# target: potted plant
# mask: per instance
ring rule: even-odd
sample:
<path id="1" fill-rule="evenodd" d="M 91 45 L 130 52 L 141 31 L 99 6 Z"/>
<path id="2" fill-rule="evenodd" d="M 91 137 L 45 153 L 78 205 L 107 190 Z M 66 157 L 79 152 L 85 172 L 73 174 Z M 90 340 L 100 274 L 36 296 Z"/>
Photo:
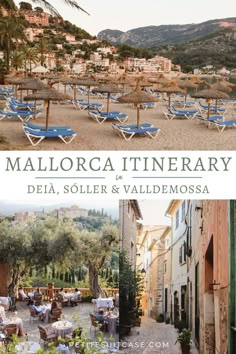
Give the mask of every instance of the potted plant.
<path id="1" fill-rule="evenodd" d="M 191 339 L 191 331 L 185 328 L 185 329 L 181 330 L 183 331 L 178 335 L 175 345 L 178 342 L 181 346 L 182 354 L 188 354 L 190 353 Z"/>

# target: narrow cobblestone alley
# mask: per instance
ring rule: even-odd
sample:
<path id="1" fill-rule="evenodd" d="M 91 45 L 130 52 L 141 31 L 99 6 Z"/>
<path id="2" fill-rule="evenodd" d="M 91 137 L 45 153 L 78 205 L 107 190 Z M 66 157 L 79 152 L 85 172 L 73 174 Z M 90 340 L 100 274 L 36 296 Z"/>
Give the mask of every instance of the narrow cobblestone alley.
<path id="1" fill-rule="evenodd" d="M 145 316 L 142 319 L 141 326 L 133 328 L 130 335 L 122 345 L 125 348 L 121 350 L 121 353 L 138 354 L 152 354 L 156 353 L 169 354 L 181 354 L 180 344 L 175 344 L 177 336 L 177 330 L 172 325 L 163 323 L 159 323 L 152 319 Z M 192 346 L 190 354 L 198 354 L 198 352 L 194 346 Z"/>

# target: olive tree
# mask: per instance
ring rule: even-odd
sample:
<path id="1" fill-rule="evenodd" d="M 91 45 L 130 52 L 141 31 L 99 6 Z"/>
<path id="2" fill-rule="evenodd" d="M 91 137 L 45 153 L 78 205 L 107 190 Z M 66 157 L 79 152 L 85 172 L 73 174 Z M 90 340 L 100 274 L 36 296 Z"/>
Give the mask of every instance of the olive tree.
<path id="1" fill-rule="evenodd" d="M 106 260 L 110 257 L 112 252 L 112 248 L 118 244 L 118 228 L 111 224 L 105 224 L 99 232 L 89 232 L 85 230 L 80 232 L 79 237 L 79 246 L 77 250 L 82 261 L 84 265 L 88 267 L 89 276 L 89 280 L 90 290 L 93 297 L 97 298 L 101 292 L 101 288 L 99 284 L 99 271 L 103 266 Z"/>
<path id="2" fill-rule="evenodd" d="M 64 222 L 56 219 L 51 219 L 44 221 L 35 221 L 28 224 L 15 224 L 5 221 L 0 224 L 0 255 L 1 263 L 7 264 L 10 272 L 10 281 L 8 288 L 9 296 L 13 296 L 16 292 L 18 286 L 22 278 L 26 276 L 33 267 L 42 268 L 51 263 L 59 264 L 67 263 L 70 258 L 70 252 L 72 252 L 76 249 L 77 243 L 75 230 L 72 224 L 68 221 Z"/>

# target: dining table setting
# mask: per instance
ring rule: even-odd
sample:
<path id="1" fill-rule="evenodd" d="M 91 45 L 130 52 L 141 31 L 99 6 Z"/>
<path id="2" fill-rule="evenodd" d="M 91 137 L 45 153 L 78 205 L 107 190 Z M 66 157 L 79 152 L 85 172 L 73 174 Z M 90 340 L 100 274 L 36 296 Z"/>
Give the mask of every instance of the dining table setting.
<path id="1" fill-rule="evenodd" d="M 73 330 L 73 325 L 70 321 L 66 320 L 60 320 L 62 321 L 58 321 L 52 324 L 52 328 L 53 328 L 57 335 L 57 336 L 64 337 L 71 334 Z"/>

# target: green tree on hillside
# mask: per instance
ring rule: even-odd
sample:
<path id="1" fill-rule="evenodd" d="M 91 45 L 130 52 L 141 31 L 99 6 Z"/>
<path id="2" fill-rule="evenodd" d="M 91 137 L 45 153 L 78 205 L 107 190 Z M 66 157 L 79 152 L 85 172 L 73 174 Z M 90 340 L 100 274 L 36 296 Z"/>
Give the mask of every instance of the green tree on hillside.
<path id="1" fill-rule="evenodd" d="M 6 65 L 7 70 L 9 70 L 10 66 L 10 55 L 16 46 L 16 42 L 22 41 L 26 39 L 25 37 L 24 30 L 26 26 L 26 24 L 24 20 L 23 19 L 14 17 L 15 16 L 9 17 L 10 16 L 6 17 L 1 17 L 0 20 L 0 44 L 1 48 L 4 52 L 4 58 Z"/>

